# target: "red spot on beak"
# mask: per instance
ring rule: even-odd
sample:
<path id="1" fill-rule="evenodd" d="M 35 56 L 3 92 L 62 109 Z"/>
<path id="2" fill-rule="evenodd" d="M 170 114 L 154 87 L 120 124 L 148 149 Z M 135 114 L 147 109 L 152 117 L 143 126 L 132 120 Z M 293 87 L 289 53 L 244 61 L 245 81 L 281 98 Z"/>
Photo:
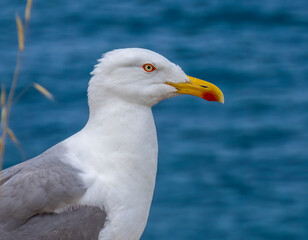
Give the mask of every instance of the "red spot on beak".
<path id="1" fill-rule="evenodd" d="M 216 95 L 209 92 L 204 93 L 202 94 L 202 98 L 208 101 L 218 101 L 219 100 L 217 96 Z"/>

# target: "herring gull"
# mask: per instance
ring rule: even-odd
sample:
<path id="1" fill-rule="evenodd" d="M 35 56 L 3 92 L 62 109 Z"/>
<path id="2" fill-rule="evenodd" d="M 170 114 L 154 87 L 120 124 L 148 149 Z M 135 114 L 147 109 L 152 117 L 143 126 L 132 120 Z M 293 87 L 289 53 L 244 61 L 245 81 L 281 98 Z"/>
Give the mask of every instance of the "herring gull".
<path id="1" fill-rule="evenodd" d="M 212 101 L 224 102 L 224 97 L 221 91 L 213 84 L 186 75 L 181 68 L 157 53 L 149 50 L 136 48 L 114 50 L 105 54 L 93 70 L 88 89 L 89 119 L 84 128 L 72 136 L 50 148 L 39 156 L 9 168 L 2 171 L 0 177 L 0 239 L 12 240 L 21 239 L 27 240 L 46 239 L 66 240 L 70 239 L 129 240 L 139 240 L 145 228 L 151 204 L 156 177 L 158 148 L 156 130 L 151 107 L 161 100 L 181 94 L 191 94 Z"/>

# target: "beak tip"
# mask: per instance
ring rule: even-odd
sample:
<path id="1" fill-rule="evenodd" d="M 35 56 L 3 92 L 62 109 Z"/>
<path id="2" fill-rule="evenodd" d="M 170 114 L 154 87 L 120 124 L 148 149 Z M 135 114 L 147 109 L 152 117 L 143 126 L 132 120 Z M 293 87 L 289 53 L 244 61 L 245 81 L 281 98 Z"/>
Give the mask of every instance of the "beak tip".
<path id="1" fill-rule="evenodd" d="M 220 101 L 223 105 L 225 102 L 224 96 L 222 96 Z"/>

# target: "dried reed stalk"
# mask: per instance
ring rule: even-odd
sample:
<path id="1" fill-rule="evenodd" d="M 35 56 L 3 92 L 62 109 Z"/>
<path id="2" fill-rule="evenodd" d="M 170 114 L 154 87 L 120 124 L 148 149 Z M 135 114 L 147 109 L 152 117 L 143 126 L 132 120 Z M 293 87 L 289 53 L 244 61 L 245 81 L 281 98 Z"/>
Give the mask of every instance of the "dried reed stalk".
<path id="1" fill-rule="evenodd" d="M 20 71 L 20 67 L 22 62 L 22 56 L 25 46 L 25 39 L 26 33 L 30 19 L 32 4 L 32 0 L 27 0 L 25 11 L 25 15 L 24 19 L 25 25 L 23 25 L 22 19 L 16 14 L 16 20 L 18 40 L 18 51 L 14 73 L 9 92 L 7 97 L 6 90 L 4 84 L 1 85 L 1 92 L 0 101 L 2 110 L 1 111 L 1 125 L 0 148 L 0 171 L 2 168 L 5 148 L 5 144 L 7 135 L 12 141 L 19 149 L 22 152 L 20 144 L 16 136 L 13 131 L 9 127 L 9 123 L 10 115 L 13 103 L 26 91 L 30 88 L 28 87 L 21 91 L 21 93 L 15 99 L 15 93 Z M 37 83 L 30 84 L 39 92 L 49 99 L 53 101 L 53 95 L 44 87 Z"/>

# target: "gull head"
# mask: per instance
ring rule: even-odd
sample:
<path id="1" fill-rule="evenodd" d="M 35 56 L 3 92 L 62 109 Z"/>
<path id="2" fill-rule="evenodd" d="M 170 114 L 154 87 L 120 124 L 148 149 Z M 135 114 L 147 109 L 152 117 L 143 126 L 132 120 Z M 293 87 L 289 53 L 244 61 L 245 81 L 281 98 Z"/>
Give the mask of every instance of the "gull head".
<path id="1" fill-rule="evenodd" d="M 160 54 L 146 49 L 136 48 L 127 48 L 114 50 L 104 54 L 95 67 L 91 74 L 93 75 L 89 83 L 88 95 L 90 107 L 94 104 L 95 105 L 117 99 L 121 99 L 128 102 L 145 105 L 150 107 L 162 100 L 168 98 L 181 94 L 188 94 L 197 96 L 209 101 L 225 102 L 223 94 L 218 87 L 208 82 L 188 76 L 184 72 L 179 66 L 171 62 Z"/>

